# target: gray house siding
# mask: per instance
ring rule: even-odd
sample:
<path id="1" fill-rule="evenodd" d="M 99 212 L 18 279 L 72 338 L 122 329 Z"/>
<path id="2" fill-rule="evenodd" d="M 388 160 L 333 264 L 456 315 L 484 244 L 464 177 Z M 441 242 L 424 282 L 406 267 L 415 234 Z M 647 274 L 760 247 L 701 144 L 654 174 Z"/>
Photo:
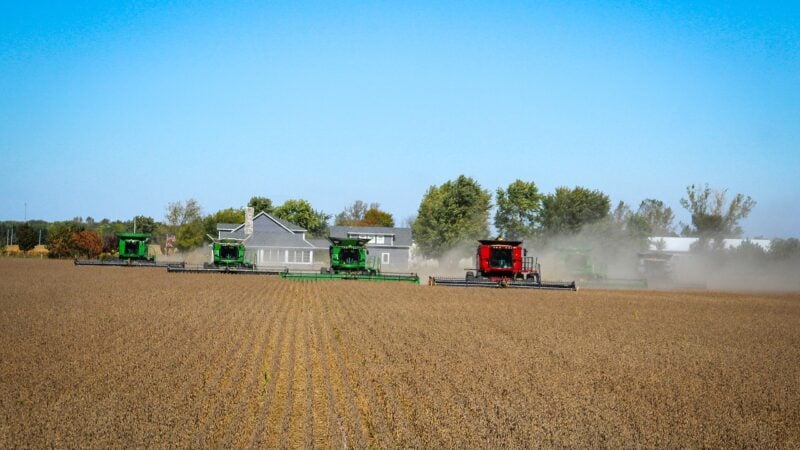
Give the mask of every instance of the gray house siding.
<path id="1" fill-rule="evenodd" d="M 381 270 L 385 272 L 404 272 L 409 270 L 409 249 L 386 247 L 370 246 L 368 249 L 370 256 L 378 258 L 381 260 Z M 385 262 L 388 257 L 389 263 Z"/>
<path id="2" fill-rule="evenodd" d="M 356 227 L 334 226 L 329 228 L 332 237 L 365 237 L 373 239 L 367 245 L 370 256 L 378 257 L 384 262 L 388 258 L 388 263 L 382 262 L 381 267 L 384 272 L 405 272 L 409 270 L 410 262 L 411 232 L 410 228 L 378 227 Z"/>

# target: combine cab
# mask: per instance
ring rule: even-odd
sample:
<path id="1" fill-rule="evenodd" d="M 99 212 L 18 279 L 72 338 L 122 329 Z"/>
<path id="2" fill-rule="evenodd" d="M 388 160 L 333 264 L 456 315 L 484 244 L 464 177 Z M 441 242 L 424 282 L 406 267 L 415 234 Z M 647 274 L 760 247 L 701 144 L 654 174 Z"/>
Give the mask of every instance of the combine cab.
<path id="1" fill-rule="evenodd" d="M 75 265 L 112 266 L 156 267 L 184 267 L 184 262 L 157 262 L 154 255 L 149 254 L 148 249 L 148 242 L 151 235 L 148 233 L 117 233 L 116 235 L 119 240 L 119 257 L 114 259 L 100 260 L 75 260 Z"/>
<path id="2" fill-rule="evenodd" d="M 469 270 L 464 278 L 429 277 L 429 285 L 473 287 L 504 287 L 513 288 L 577 290 L 575 282 L 542 282 L 541 277 L 541 268 L 536 257 L 527 257 L 527 252 L 522 246 L 522 241 L 507 241 L 499 240 L 480 240 L 476 255 L 476 266 L 475 271 Z"/>
<path id="3" fill-rule="evenodd" d="M 377 281 L 405 281 L 419 284 L 418 274 L 386 273 L 381 271 L 380 259 L 370 256 L 366 245 L 370 239 L 354 238 L 342 238 L 330 237 L 331 246 L 329 250 L 330 260 L 330 267 L 324 267 L 318 272 L 293 272 L 285 271 L 280 274 L 282 278 L 293 279 L 318 280 L 343 279 Z"/>
<path id="4" fill-rule="evenodd" d="M 212 239 L 212 261 L 204 263 L 201 267 L 192 267 L 168 268 L 168 272 L 210 273 L 225 273 L 248 274 L 275 275 L 279 272 L 273 271 L 265 271 L 257 270 L 254 264 L 245 260 L 245 246 L 242 239 L 225 238 L 225 239 Z"/>

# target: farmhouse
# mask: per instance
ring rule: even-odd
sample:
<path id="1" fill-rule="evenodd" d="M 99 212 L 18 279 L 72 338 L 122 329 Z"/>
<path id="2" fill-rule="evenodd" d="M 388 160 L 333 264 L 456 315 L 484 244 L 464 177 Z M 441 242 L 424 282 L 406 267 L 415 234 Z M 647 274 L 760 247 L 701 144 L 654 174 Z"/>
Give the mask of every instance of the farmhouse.
<path id="1" fill-rule="evenodd" d="M 229 238 L 242 239 L 245 245 L 245 259 L 252 262 L 262 268 L 284 268 L 304 270 L 312 270 L 315 266 L 315 251 L 317 256 L 325 249 L 316 246 L 306 239 L 306 230 L 295 224 L 275 217 L 265 212 L 261 212 L 243 224 L 231 224 L 221 223 L 217 225 L 218 238 Z"/>
<path id="2" fill-rule="evenodd" d="M 412 243 L 411 228 L 385 227 L 332 226 L 330 230 L 330 236 L 344 238 L 348 237 L 355 238 L 365 238 L 370 240 L 367 246 L 371 256 L 380 257 L 382 270 L 389 272 L 403 272 L 409 269 L 410 250 Z"/>

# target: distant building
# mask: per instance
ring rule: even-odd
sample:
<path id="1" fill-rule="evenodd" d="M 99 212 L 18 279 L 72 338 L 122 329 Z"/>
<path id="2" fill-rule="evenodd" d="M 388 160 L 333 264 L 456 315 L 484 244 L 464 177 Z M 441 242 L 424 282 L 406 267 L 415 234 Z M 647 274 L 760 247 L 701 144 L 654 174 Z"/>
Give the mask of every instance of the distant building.
<path id="1" fill-rule="evenodd" d="M 370 240 L 367 246 L 370 256 L 380 257 L 382 270 L 388 272 L 404 272 L 409 270 L 410 251 L 412 244 L 411 228 L 384 227 L 331 226 L 330 231 L 330 236 L 344 238 L 365 238 Z"/>
<path id="2" fill-rule="evenodd" d="M 306 230 L 295 224 L 275 217 L 265 212 L 261 212 L 252 219 L 252 234 L 245 233 L 248 224 L 233 224 L 221 223 L 217 224 L 218 238 L 229 238 L 242 239 L 245 245 L 245 258 L 261 268 L 284 268 L 306 270 L 311 270 L 322 263 L 315 264 L 315 251 L 317 255 L 328 247 L 317 247 L 306 239 Z"/>
<path id="3" fill-rule="evenodd" d="M 660 251 L 673 254 L 679 254 L 691 252 L 691 246 L 700 240 L 696 237 L 649 237 L 649 251 Z M 723 239 L 723 245 L 725 249 L 731 249 L 738 248 L 742 243 L 746 241 L 759 246 L 765 251 L 769 251 L 770 247 L 771 241 L 767 239 Z"/>

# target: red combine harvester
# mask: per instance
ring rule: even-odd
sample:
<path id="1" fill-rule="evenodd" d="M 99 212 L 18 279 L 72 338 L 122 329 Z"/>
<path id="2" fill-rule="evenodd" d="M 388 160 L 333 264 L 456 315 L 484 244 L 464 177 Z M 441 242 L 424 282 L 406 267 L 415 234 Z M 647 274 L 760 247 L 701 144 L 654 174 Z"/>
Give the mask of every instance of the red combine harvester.
<path id="1" fill-rule="evenodd" d="M 499 287 L 537 289 L 577 290 L 575 282 L 543 282 L 541 278 L 541 268 L 536 257 L 527 257 L 527 250 L 523 248 L 521 241 L 507 241 L 499 239 L 495 240 L 479 240 L 479 244 L 476 254 L 476 271 L 469 270 L 464 278 L 429 277 L 429 284 L 438 286 L 487 287 Z"/>

